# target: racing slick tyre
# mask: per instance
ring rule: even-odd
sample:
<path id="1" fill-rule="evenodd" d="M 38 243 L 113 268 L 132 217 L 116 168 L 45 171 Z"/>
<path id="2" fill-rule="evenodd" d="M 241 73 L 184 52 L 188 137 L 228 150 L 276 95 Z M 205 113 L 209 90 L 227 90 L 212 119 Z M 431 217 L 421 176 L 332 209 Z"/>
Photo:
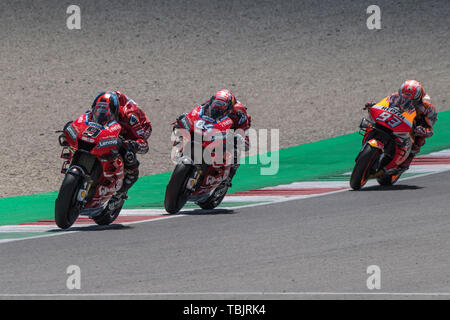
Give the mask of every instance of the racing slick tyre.
<path id="1" fill-rule="evenodd" d="M 350 181 L 350 185 L 353 190 L 359 190 L 367 183 L 370 172 L 370 169 L 375 161 L 379 155 L 380 151 L 379 149 L 373 148 L 369 145 L 367 145 L 359 155 L 352 173 Z"/>
<path id="2" fill-rule="evenodd" d="M 202 209 L 207 210 L 211 210 L 217 207 L 223 200 L 228 190 L 228 186 L 221 186 L 223 187 L 218 187 L 209 198 L 205 201 L 200 203 L 200 201 L 198 204 Z"/>
<path id="3" fill-rule="evenodd" d="M 99 216 L 93 217 L 93 219 L 97 225 L 108 225 L 115 221 L 115 220 L 119 215 L 122 209 L 123 205 L 125 201 L 126 200 L 122 199 L 120 205 L 116 208 L 112 210 L 107 206 Z"/>
<path id="4" fill-rule="evenodd" d="M 58 227 L 62 229 L 66 229 L 73 225 L 79 215 L 80 211 L 80 207 L 78 204 L 77 197 L 79 189 L 80 183 L 80 177 L 72 174 L 66 174 L 61 186 L 57 199 L 55 201 L 55 221 Z"/>
<path id="5" fill-rule="evenodd" d="M 382 186 L 391 186 L 396 183 L 399 179 L 401 175 L 400 174 L 396 175 L 389 175 L 385 174 L 378 178 L 377 177 L 377 182 Z"/>
<path id="6" fill-rule="evenodd" d="M 166 211 L 171 214 L 174 214 L 180 211 L 187 201 L 189 192 L 186 189 L 187 180 L 189 177 L 192 170 L 192 166 L 183 163 L 179 163 L 175 168 L 171 176 L 168 184 L 166 188 L 164 204 Z"/>

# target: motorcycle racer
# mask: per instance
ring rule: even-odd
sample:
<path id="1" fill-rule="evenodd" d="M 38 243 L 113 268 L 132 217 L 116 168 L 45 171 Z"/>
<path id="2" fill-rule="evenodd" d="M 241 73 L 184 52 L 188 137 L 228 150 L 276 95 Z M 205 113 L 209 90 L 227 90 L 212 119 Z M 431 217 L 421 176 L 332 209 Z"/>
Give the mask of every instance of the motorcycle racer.
<path id="1" fill-rule="evenodd" d="M 431 137 L 433 134 L 433 127 L 437 120 L 437 113 L 435 108 L 431 101 L 430 96 L 426 93 L 424 88 L 421 83 L 415 80 L 408 80 L 403 83 L 398 91 L 387 97 L 391 107 L 396 107 L 403 111 L 416 111 L 417 114 L 415 127 L 413 132 L 414 138 L 414 142 L 409 156 L 400 166 L 403 170 L 407 170 L 415 156 L 419 153 L 421 148 L 425 143 L 426 139 Z M 371 102 L 365 103 L 365 109 L 369 109 L 377 103 Z"/>
<path id="2" fill-rule="evenodd" d="M 95 98 L 90 109 L 85 113 L 90 122 L 96 123 L 103 127 L 118 122 L 122 127 L 120 135 L 124 140 L 119 149 L 119 153 L 123 156 L 125 175 L 123 185 L 114 197 L 117 202 L 123 199 L 127 199 L 127 192 L 138 179 L 139 173 L 139 162 L 135 154 L 143 154 L 147 153 L 149 149 L 148 140 L 152 132 L 152 127 L 150 121 L 144 112 L 135 102 L 120 91 L 105 91 L 98 94 Z M 72 123 L 68 122 L 65 127 Z"/>
<path id="3" fill-rule="evenodd" d="M 188 113 L 181 114 L 175 122 L 174 128 L 178 128 L 189 113 L 193 113 L 199 114 L 200 118 L 204 118 L 214 122 L 219 121 L 228 116 L 233 122 L 231 129 L 237 131 L 236 135 L 237 142 L 234 147 L 243 146 L 244 151 L 248 151 L 250 146 L 249 141 L 248 130 L 251 126 L 251 116 L 248 114 L 247 109 L 241 102 L 237 100 L 233 93 L 227 89 L 218 91 L 208 100 L 202 104 L 194 107 L 195 108 Z M 231 168 L 228 183 L 231 187 L 231 180 L 240 166 L 236 158 Z"/>

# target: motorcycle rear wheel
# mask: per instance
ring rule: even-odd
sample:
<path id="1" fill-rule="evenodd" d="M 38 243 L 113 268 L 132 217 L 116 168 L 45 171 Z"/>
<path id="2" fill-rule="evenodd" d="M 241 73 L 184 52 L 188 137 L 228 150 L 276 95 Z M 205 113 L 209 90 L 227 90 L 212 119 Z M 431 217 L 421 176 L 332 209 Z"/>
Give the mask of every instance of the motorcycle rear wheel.
<path id="1" fill-rule="evenodd" d="M 197 204 L 203 209 L 206 210 L 211 210 L 215 208 L 220 205 L 224 198 L 227 192 L 228 188 L 227 186 L 222 186 L 224 187 L 218 187 L 214 192 L 206 201 Z M 221 193 L 218 197 L 219 192 L 221 192 Z"/>
<path id="2" fill-rule="evenodd" d="M 78 217 L 80 212 L 80 208 L 77 202 L 77 196 L 80 186 L 80 177 L 72 174 L 66 174 L 61 186 L 57 199 L 55 201 L 55 221 L 58 227 L 62 229 L 66 229 L 73 225 Z"/>
<path id="3" fill-rule="evenodd" d="M 395 175 L 384 175 L 376 179 L 380 186 L 391 186 L 395 184 L 399 179 L 401 175 L 399 174 Z"/>
<path id="4" fill-rule="evenodd" d="M 380 154 L 380 150 L 372 147 L 370 145 L 366 145 L 364 149 L 360 154 L 353 170 L 350 181 L 350 185 L 353 190 L 359 190 L 367 183 L 370 172 L 370 169 L 374 162 Z"/>
<path id="5" fill-rule="evenodd" d="M 110 210 L 107 206 L 99 216 L 93 217 L 93 219 L 97 225 L 108 225 L 114 222 L 119 215 L 122 209 L 125 200 L 122 199 L 122 201 L 119 207 L 113 210 Z"/>
<path id="6" fill-rule="evenodd" d="M 183 163 L 179 163 L 175 168 L 172 174 L 168 184 L 166 188 L 164 204 L 166 211 L 171 214 L 177 214 L 186 203 L 188 198 L 188 194 L 186 190 L 187 179 L 188 179 L 192 170 L 192 165 L 188 165 Z"/>

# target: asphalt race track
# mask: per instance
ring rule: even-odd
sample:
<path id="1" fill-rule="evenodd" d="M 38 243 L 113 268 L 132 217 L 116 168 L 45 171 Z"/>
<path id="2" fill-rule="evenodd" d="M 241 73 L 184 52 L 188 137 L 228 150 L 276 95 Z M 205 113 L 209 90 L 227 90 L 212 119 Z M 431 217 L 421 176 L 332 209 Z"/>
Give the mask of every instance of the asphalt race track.
<path id="1" fill-rule="evenodd" d="M 449 110 L 450 56 L 450 6 L 448 0 L 400 1 L 376 0 L 382 11 L 382 30 L 368 30 L 366 9 L 373 2 L 357 1 L 222 1 L 216 0 L 174 1 L 76 1 L 82 11 L 82 29 L 74 32 L 66 28 L 68 1 L 9 1 L 0 11 L 0 96 L 2 100 L 0 127 L 0 197 L 56 191 L 62 182 L 60 152 L 54 132 L 89 108 L 96 93 L 107 88 L 122 90 L 136 100 L 152 120 L 154 131 L 150 140 L 150 152 L 140 158 L 142 175 L 171 171 L 170 150 L 170 123 L 176 116 L 210 97 L 213 91 L 229 86 L 249 108 L 255 129 L 280 128 L 280 149 L 354 132 L 363 114 L 362 107 L 366 101 L 379 99 L 396 90 L 405 79 L 414 78 L 423 82 L 439 111 Z M 450 171 L 404 181 L 391 188 L 371 187 L 359 192 L 348 191 L 319 197 L 237 210 L 198 211 L 170 219 L 125 226 L 87 227 L 76 233 L 0 244 L 0 298 L 22 297 L 157 298 L 165 299 L 222 298 L 287 299 L 316 298 L 450 298 L 449 207 Z M 68 290 L 66 270 L 71 264 L 81 267 L 81 290 Z M 371 291 L 367 287 L 367 267 L 377 265 L 381 271 L 381 290 Z"/>
<path id="2" fill-rule="evenodd" d="M 219 210 L 213 214 L 200 211 L 177 218 L 125 227 L 115 226 L 105 229 L 90 226 L 81 232 L 53 237 L 1 244 L 0 295 L 40 294 L 45 298 L 47 294 L 91 294 L 95 297 L 181 299 L 204 298 L 246 298 L 265 299 L 342 298 L 342 295 L 315 295 L 309 293 L 353 293 L 352 298 L 372 298 L 380 296 L 361 295 L 374 293 L 367 288 L 367 266 L 378 265 L 381 271 L 381 293 L 450 293 L 450 273 L 448 266 L 450 261 L 448 229 L 450 224 L 448 206 L 448 191 L 450 187 L 450 172 L 403 181 L 387 190 L 375 186 L 359 192 L 349 191 L 326 196 L 233 211 Z M 81 290 L 70 291 L 66 287 L 67 275 L 66 270 L 69 265 L 78 265 L 81 270 Z M 414 298 L 418 296 L 388 296 L 381 297 Z"/>

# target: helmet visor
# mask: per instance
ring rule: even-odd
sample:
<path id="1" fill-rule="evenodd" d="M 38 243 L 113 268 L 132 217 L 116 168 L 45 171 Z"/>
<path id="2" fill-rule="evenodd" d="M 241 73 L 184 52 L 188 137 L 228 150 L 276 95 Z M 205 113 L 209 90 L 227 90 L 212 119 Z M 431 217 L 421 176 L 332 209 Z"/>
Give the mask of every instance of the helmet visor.
<path id="1" fill-rule="evenodd" d="M 210 117 L 216 120 L 224 115 L 227 108 L 227 103 L 221 100 L 213 100 L 213 101 L 210 106 Z"/>
<path id="2" fill-rule="evenodd" d="M 410 110 L 415 107 L 414 106 L 413 99 L 408 95 L 402 94 L 400 100 L 400 107 L 405 110 Z"/>
<path id="3" fill-rule="evenodd" d="M 111 111 L 108 103 L 104 102 L 98 102 L 94 107 L 92 112 L 93 116 L 92 118 L 94 122 L 95 122 L 101 125 L 104 125 L 112 120 L 113 120 L 113 115 Z"/>

